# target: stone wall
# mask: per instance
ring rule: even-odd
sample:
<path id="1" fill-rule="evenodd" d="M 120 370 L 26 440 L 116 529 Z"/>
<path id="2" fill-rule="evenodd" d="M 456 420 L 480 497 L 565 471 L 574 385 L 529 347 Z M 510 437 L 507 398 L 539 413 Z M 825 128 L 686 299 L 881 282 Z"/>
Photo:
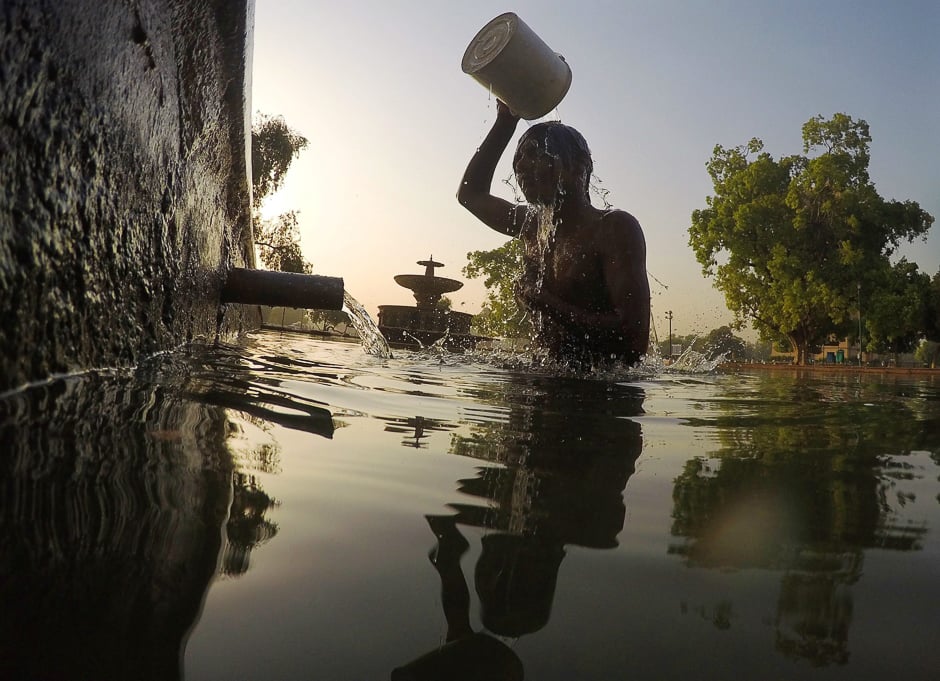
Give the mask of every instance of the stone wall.
<path id="1" fill-rule="evenodd" d="M 3 0 L 0 13 L 0 391 L 57 373 L 95 366 L 135 363 L 141 356 L 219 331 L 219 284 L 230 267 L 253 266 L 250 225 L 250 54 L 253 0 Z M 225 314 L 225 334 L 259 323 L 248 308 Z"/>

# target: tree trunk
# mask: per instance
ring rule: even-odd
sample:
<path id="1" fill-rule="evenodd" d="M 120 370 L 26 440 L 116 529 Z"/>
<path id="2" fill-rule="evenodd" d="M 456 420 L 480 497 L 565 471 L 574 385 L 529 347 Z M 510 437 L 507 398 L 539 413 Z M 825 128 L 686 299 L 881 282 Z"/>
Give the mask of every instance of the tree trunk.
<path id="1" fill-rule="evenodd" d="M 794 364 L 801 366 L 805 365 L 807 356 L 808 344 L 801 339 L 799 339 L 794 335 L 789 335 L 788 338 L 791 344 L 791 347 L 794 352 Z"/>

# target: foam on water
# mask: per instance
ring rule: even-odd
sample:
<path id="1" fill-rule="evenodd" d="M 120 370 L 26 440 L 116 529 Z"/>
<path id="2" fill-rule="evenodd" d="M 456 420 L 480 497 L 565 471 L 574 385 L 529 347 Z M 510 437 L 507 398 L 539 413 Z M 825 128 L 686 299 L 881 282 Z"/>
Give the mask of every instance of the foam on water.
<path id="1" fill-rule="evenodd" d="M 553 358 L 545 351 L 530 345 L 521 349 L 498 343 L 480 344 L 475 350 L 458 353 L 448 352 L 442 348 L 434 346 L 416 351 L 416 359 L 433 356 L 438 362 L 452 366 L 463 364 L 470 365 L 483 365 L 499 370 L 540 375 L 616 382 L 628 380 L 651 379 L 663 376 L 711 374 L 727 358 L 723 355 L 711 358 L 690 349 L 668 364 L 655 350 L 643 357 L 639 363 L 631 365 L 618 361 L 601 362 L 589 368 Z"/>

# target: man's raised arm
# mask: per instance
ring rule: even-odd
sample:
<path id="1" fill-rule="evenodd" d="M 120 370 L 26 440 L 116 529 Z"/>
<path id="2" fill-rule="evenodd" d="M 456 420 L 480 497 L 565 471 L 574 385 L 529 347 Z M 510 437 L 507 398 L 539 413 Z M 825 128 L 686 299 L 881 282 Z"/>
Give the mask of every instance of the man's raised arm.
<path id="1" fill-rule="evenodd" d="M 522 224 L 521 216 L 516 214 L 521 207 L 491 194 L 491 187 L 496 167 L 514 133 L 519 120 L 502 101 L 497 100 L 497 116 L 493 126 L 468 164 L 460 184 L 457 194 L 458 201 L 486 225 L 497 231 L 512 236 L 517 236 Z"/>

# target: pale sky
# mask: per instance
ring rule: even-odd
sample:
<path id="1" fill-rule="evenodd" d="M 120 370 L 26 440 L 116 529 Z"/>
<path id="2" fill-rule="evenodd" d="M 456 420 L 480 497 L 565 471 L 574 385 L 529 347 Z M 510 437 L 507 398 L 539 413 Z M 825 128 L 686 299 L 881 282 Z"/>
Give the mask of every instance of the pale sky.
<path id="1" fill-rule="evenodd" d="M 801 127 L 810 117 L 842 112 L 869 122 L 872 136 L 870 174 L 883 198 L 915 201 L 940 221 L 940 4 L 935 0 L 862 1 L 834 0 L 612 0 L 473 2 L 398 0 L 255 0 L 252 110 L 279 116 L 309 140 L 309 146 L 291 167 L 284 188 L 266 204 L 266 213 L 298 209 L 303 251 L 319 274 L 344 277 L 346 289 L 375 317 L 378 304 L 415 304 L 410 292 L 394 283 L 393 275 L 423 271 L 415 262 L 431 256 L 447 265 L 436 273 L 465 281 L 464 288 L 450 295 L 456 310 L 477 313 L 485 293 L 482 283 L 462 276 L 467 251 L 496 248 L 506 240 L 461 208 L 454 197 L 465 165 L 493 122 L 496 107 L 487 90 L 460 70 L 462 54 L 473 37 L 490 19 L 508 10 L 517 13 L 573 70 L 572 86 L 553 117 L 578 129 L 587 139 L 610 204 L 636 215 L 646 234 L 654 322 L 661 339 L 667 333 L 666 310 L 674 311 L 673 333 L 704 332 L 731 320 L 722 296 L 703 275 L 687 241 L 691 212 L 703 206 L 712 189 L 705 165 L 716 143 L 730 148 L 759 136 L 773 157 L 802 152 Z M 902 252 L 932 277 L 940 268 L 940 226 L 934 225 L 929 239 L 906 247 Z M 511 176 L 510 153 L 527 123 L 522 121 L 497 173 L 497 180 Z M 511 200 L 512 190 L 500 184 L 498 192 Z"/>

